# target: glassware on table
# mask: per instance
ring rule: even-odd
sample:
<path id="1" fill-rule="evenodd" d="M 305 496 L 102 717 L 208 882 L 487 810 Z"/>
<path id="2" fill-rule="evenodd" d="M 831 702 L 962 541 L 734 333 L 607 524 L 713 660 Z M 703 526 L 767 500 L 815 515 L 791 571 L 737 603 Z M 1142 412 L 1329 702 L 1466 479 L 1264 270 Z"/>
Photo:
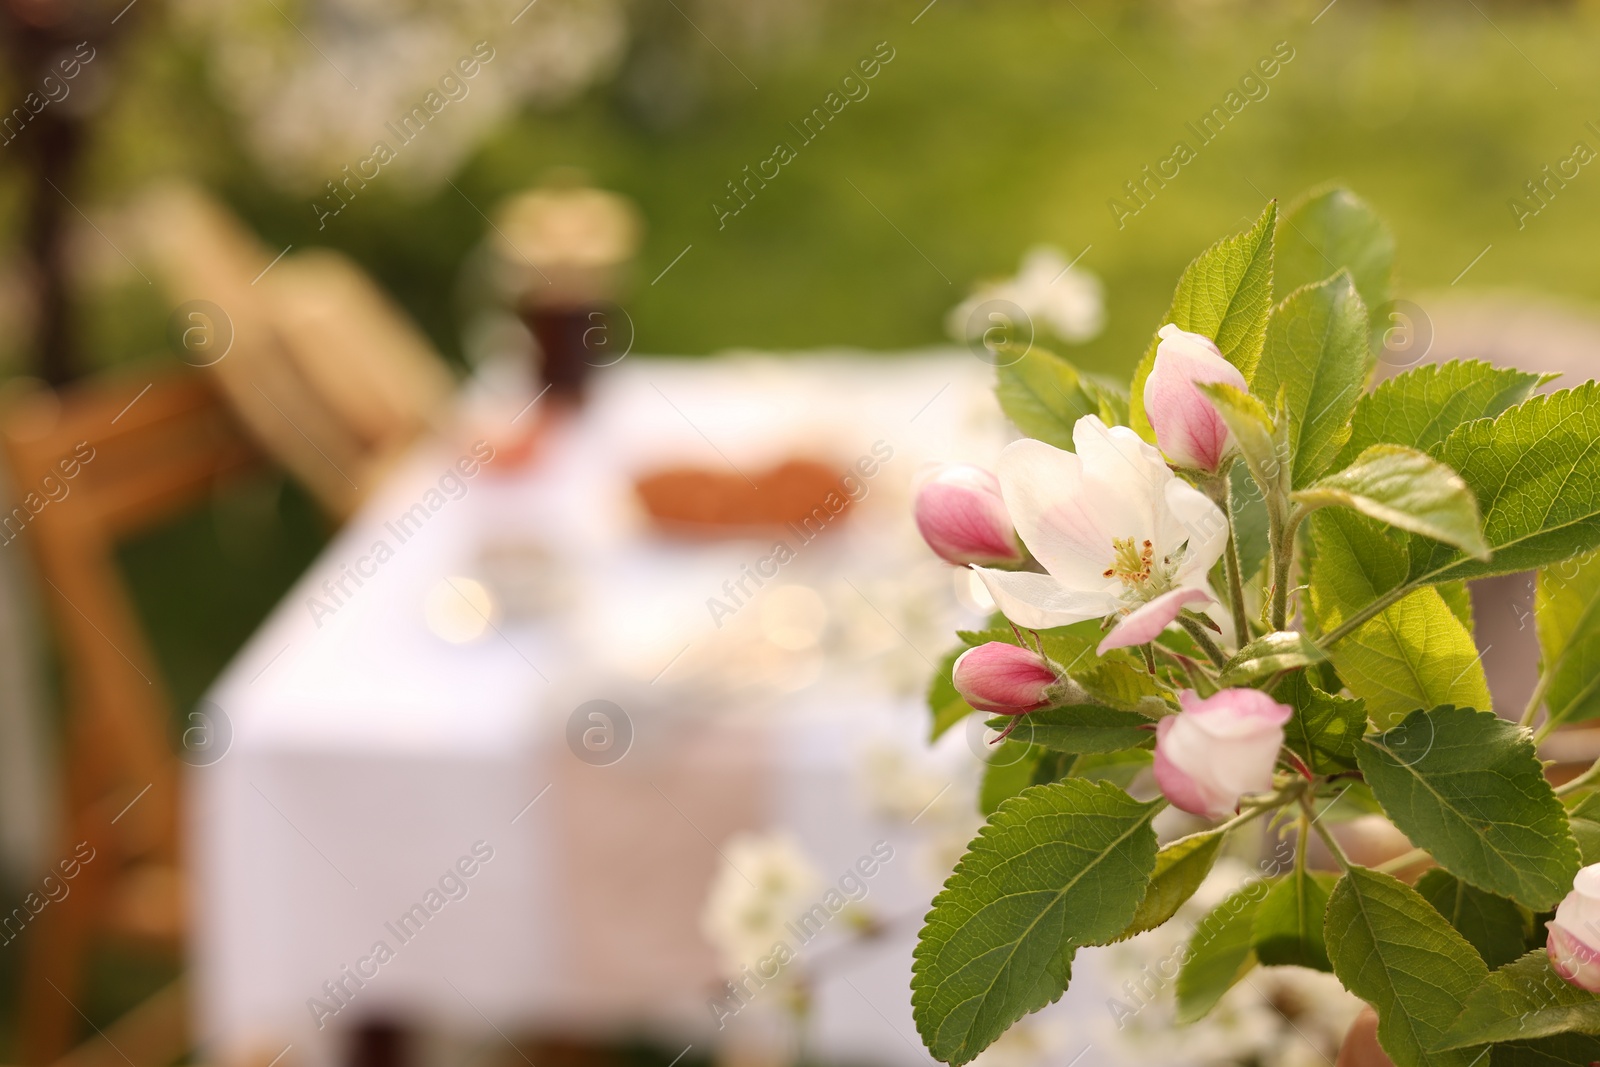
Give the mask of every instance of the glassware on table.
<path id="1" fill-rule="evenodd" d="M 540 350 L 539 375 L 556 402 L 580 402 L 590 370 L 620 362 L 632 347 L 633 322 L 619 303 L 643 230 L 642 218 L 632 202 L 617 194 L 587 186 L 577 171 L 561 170 L 540 187 L 518 195 L 503 203 L 497 212 L 493 248 L 513 306 L 536 339 Z"/>

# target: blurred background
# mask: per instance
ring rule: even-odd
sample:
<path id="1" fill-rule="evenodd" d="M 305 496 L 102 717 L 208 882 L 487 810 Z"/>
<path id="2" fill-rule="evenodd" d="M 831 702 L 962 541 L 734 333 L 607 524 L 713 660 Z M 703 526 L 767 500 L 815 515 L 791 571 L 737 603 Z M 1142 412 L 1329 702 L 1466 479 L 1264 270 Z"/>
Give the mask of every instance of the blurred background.
<path id="1" fill-rule="evenodd" d="M 1280 200 L 1335 179 L 1365 197 L 1393 227 L 1409 361 L 1470 356 L 1586 377 L 1599 365 L 1600 129 L 1600 3 L 1446 2 L 610 0 L 2 0 L 0 21 L 0 356 L 9 517 L 0 550 L 0 904 L 0 1062 L 304 1064 L 929 1062 L 910 1024 L 904 987 L 917 917 L 977 818 L 980 735 L 927 745 L 922 691 L 954 624 L 981 620 L 986 604 L 922 551 L 905 515 L 910 478 L 923 459 L 990 459 L 1009 435 L 988 393 L 981 301 L 1007 299 L 1080 368 L 1125 381 L 1190 257 Z M 1217 1035 L 1175 1050 L 1148 1016 L 1137 1040 L 1103 1004 L 1162 950 L 1104 963 L 1057 1029 L 1049 1017 L 987 1055 L 1008 1063 L 1321 1062 L 1347 1020 L 1316 984 L 1245 992 Z M 1519 708 L 1532 684 L 1523 581 L 1498 585 L 1480 619 L 1509 632 L 1489 664 L 1497 702 Z M 765 983 L 746 976 L 790 921 L 837 888 L 826 944 Z M 418 901 L 430 918 L 424 935 L 393 922 Z"/>

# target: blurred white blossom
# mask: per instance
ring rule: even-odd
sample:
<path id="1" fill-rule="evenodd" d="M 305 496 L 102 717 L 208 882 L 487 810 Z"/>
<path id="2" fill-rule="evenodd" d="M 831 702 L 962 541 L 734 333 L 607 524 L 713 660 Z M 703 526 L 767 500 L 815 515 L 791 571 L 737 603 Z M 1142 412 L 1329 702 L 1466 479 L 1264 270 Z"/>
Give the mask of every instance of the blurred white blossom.
<path id="1" fill-rule="evenodd" d="M 902 746 L 885 740 L 865 745 L 859 766 L 861 781 L 871 806 L 882 816 L 915 825 L 918 830 L 916 869 L 935 885 L 943 883 L 985 821 L 977 808 L 977 790 L 983 764 L 966 747 L 946 743 L 942 759 L 925 751 L 909 752 Z M 966 725 L 958 725 L 950 733 L 966 733 Z"/>
<path id="2" fill-rule="evenodd" d="M 777 831 L 766 833 L 741 833 L 727 840 L 721 850 L 724 861 L 712 885 L 701 918 L 702 933 L 720 954 L 724 967 L 731 974 L 771 953 L 775 944 L 794 940 L 784 926 L 815 904 L 824 882 L 814 865 L 791 835 Z"/>
<path id="3" fill-rule="evenodd" d="M 969 297 L 948 312 L 946 329 L 954 339 L 964 342 L 979 338 L 995 324 L 988 316 L 976 314 L 987 301 L 1004 300 L 1016 305 L 1032 322 L 1035 331 L 1047 331 L 1066 343 L 1077 344 L 1091 340 L 1101 332 L 1104 324 L 1104 293 L 1100 278 L 1083 267 L 1071 266 L 1059 249 L 1044 244 L 1027 251 L 1015 277 L 977 284 Z"/>
<path id="4" fill-rule="evenodd" d="M 951 778 L 935 768 L 929 760 L 909 753 L 901 746 L 886 742 L 867 745 L 861 759 L 862 780 L 872 806 L 881 814 L 905 822 L 921 817 L 938 820 L 950 817 L 960 809 L 961 790 L 951 791 Z"/>
<path id="5" fill-rule="evenodd" d="M 972 1061 L 973 1067 L 1060 1067 L 1071 1059 L 1069 1052 L 1071 1029 L 1065 1020 L 1047 1015 L 1026 1017 L 1014 1024 Z"/>
<path id="6" fill-rule="evenodd" d="M 524 102 L 555 107 L 614 71 L 628 36 L 621 0 L 541 0 L 522 9 L 499 0 L 180 0 L 174 5 L 180 20 L 205 46 L 212 76 L 225 100 L 244 117 L 249 146 L 272 178 L 291 188 L 309 192 L 341 178 L 341 168 L 371 156 L 375 142 L 385 141 L 397 150 L 395 163 L 383 167 L 426 185 L 443 180 L 490 129 Z M 384 124 L 397 122 L 452 73 L 468 88 L 428 122 L 420 145 L 402 148 Z M 494 54 L 474 76 L 462 79 L 456 65 L 482 41 Z"/>
<path id="7" fill-rule="evenodd" d="M 1194 925 L 1251 876 L 1250 869 L 1236 860 L 1221 859 L 1201 887 L 1168 924 L 1106 949 L 1100 957 L 1108 1000 L 1096 1041 L 1124 1064 L 1156 1063 L 1208 1067 L 1248 1063 L 1268 1067 L 1303 1067 L 1333 1063 L 1343 1036 L 1363 1005 L 1331 974 L 1290 966 L 1252 968 L 1204 1018 L 1185 1027 L 1175 1024 L 1175 982 L 1162 976 L 1173 975 Z"/>

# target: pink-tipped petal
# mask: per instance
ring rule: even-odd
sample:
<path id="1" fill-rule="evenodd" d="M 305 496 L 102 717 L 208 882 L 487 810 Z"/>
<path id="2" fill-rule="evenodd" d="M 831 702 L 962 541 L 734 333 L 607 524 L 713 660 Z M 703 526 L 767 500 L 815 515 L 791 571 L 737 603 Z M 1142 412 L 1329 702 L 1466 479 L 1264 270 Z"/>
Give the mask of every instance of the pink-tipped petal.
<path id="1" fill-rule="evenodd" d="M 1177 721 L 1169 716 L 1157 724 L 1158 741 L 1153 763 L 1153 772 L 1159 788 L 1173 805 L 1187 812 L 1209 818 L 1220 818 L 1230 813 L 1232 809 L 1226 802 L 1226 798 L 1219 798 L 1207 794 L 1197 781 L 1170 759 L 1162 743 Z"/>
<path id="2" fill-rule="evenodd" d="M 1269 727 L 1282 727 L 1292 718 L 1293 709 L 1277 701 L 1261 690 L 1249 688 L 1228 688 L 1202 699 L 1192 690 L 1182 690 L 1179 695 L 1180 709 L 1192 716 L 1195 722 L 1213 736 L 1221 738 L 1244 736 Z"/>
<path id="3" fill-rule="evenodd" d="M 1185 607 L 1190 605 L 1213 602 L 1215 598 L 1207 589 L 1181 588 L 1172 590 L 1153 599 L 1123 617 L 1104 638 L 1097 649 L 1097 654 L 1102 656 L 1110 650 L 1152 642 L 1169 625 L 1174 622 Z"/>

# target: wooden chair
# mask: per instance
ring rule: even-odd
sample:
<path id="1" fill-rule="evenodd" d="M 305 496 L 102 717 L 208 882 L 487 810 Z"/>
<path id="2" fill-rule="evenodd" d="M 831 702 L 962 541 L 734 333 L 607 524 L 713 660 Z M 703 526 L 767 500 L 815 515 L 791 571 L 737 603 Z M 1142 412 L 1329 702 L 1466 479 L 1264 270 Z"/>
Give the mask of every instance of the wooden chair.
<path id="1" fill-rule="evenodd" d="M 411 444 L 446 417 L 454 380 L 422 332 L 378 285 L 349 258 L 326 248 L 274 253 L 219 201 L 197 187 L 171 185 L 152 190 L 141 200 L 137 216 L 145 233 L 141 241 L 170 300 L 177 306 L 202 299 L 223 310 L 232 342 L 226 356 L 205 367 L 245 428 L 263 449 L 306 486 L 332 516 L 347 518 Z"/>
<path id="2" fill-rule="evenodd" d="M 0 519 L 0 537 L 13 551 L 31 551 L 57 641 L 66 704 L 64 750 L 65 800 L 57 858 L 69 859 L 84 841 L 94 857 L 81 865 L 65 898 L 46 905 L 23 933 L 27 961 L 21 998 L 21 1059 L 28 1064 L 55 1063 L 69 1052 L 82 1017 L 78 1005 L 87 956 L 97 937 L 109 934 L 181 950 L 185 914 L 178 848 L 180 794 L 171 703 L 113 553 L 117 541 L 207 501 L 218 484 L 256 464 L 260 458 L 205 375 L 183 373 L 80 383 L 59 393 L 38 387 L 0 401 L 0 437 L 19 507 Z M 170 1063 L 188 1049 L 182 990 L 171 987 L 133 1011 L 107 1038 L 116 1046 L 119 1033 L 142 1048 L 141 1067 Z M 108 1056 L 119 1065 L 123 1056 L 96 1035 L 69 1058 L 80 1066 Z"/>

